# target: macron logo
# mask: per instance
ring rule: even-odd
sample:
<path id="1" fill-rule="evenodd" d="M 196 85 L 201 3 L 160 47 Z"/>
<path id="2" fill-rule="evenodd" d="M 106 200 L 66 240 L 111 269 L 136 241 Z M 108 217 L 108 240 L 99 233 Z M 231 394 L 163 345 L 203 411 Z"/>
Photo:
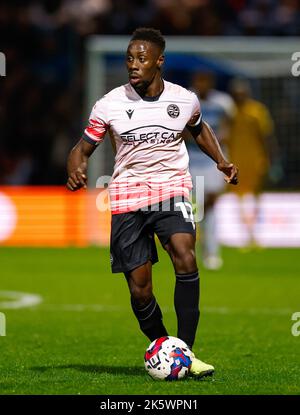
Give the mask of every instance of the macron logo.
<path id="1" fill-rule="evenodd" d="M 128 114 L 128 116 L 130 120 L 133 114 L 134 110 L 130 109 L 128 110 L 126 110 L 127 116 Z"/>

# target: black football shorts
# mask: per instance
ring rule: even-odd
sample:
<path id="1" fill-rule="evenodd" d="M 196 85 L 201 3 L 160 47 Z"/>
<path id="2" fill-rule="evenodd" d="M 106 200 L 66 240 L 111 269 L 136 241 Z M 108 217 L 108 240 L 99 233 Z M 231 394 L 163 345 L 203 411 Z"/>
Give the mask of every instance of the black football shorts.
<path id="1" fill-rule="evenodd" d="M 188 233 L 196 235 L 191 203 L 182 196 L 177 196 L 162 202 L 135 211 L 112 215 L 111 224 L 110 251 L 112 273 L 128 272 L 144 264 L 150 259 L 153 265 L 158 261 L 157 251 L 154 236 L 155 233 L 163 246 L 167 243 L 171 235 L 175 233 Z"/>

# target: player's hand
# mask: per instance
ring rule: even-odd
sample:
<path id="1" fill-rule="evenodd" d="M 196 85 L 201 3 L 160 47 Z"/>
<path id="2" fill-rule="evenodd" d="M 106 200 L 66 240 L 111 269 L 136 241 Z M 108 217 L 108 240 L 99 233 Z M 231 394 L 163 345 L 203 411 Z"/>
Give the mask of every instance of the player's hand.
<path id="1" fill-rule="evenodd" d="M 68 178 L 67 183 L 66 185 L 69 190 L 74 191 L 75 191 L 83 187 L 83 188 L 87 188 L 87 176 L 83 170 L 79 167 L 79 168 L 70 174 Z"/>
<path id="2" fill-rule="evenodd" d="M 219 163 L 217 164 L 217 168 L 224 173 L 225 177 L 224 179 L 228 184 L 232 184 L 234 185 L 238 184 L 238 169 L 234 164 L 230 163 L 224 161 L 224 162 Z"/>

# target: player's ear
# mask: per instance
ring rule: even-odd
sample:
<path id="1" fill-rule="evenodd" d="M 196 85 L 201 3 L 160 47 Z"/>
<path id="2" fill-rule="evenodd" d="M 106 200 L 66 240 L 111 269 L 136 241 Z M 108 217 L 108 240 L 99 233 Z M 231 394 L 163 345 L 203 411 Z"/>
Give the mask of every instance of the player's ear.
<path id="1" fill-rule="evenodd" d="M 160 55 L 157 61 L 157 68 L 160 69 L 164 62 L 164 55 Z"/>

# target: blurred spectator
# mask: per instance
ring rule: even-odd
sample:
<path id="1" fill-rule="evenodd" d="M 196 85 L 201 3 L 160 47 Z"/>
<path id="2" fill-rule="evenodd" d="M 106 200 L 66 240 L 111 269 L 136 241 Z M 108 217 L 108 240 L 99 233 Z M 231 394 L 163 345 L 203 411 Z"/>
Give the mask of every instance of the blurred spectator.
<path id="1" fill-rule="evenodd" d="M 240 199 L 240 208 L 242 221 L 247 228 L 249 236 L 249 246 L 254 245 L 254 232 L 259 212 L 256 197 L 263 189 L 264 180 L 271 167 L 272 158 L 277 159 L 278 157 L 277 143 L 274 134 L 274 125 L 270 113 L 265 105 L 251 98 L 250 83 L 244 79 L 233 79 L 230 84 L 230 90 L 236 105 L 236 109 L 227 143 L 229 152 L 229 159 L 239 167 L 239 184 L 230 190 L 236 193 Z"/>
<path id="2" fill-rule="evenodd" d="M 190 161 L 189 168 L 192 176 L 194 189 L 196 188 L 196 176 L 204 178 L 204 206 L 200 206 L 203 201 L 199 199 L 195 200 L 198 209 L 204 208 L 204 216 L 200 226 L 200 234 L 202 249 L 202 262 L 206 268 L 215 270 L 220 268 L 223 262 L 221 256 L 220 248 L 217 237 L 215 210 L 215 204 L 219 195 L 224 191 L 225 185 L 223 174 L 217 170 L 215 162 L 202 152 L 196 144 L 194 138 L 186 141 Z M 206 71 L 198 72 L 194 75 L 191 89 L 196 93 L 200 100 L 201 108 L 203 119 L 211 126 L 220 142 L 223 151 L 226 155 L 226 149 L 223 144 L 227 137 L 234 114 L 235 110 L 235 105 L 230 95 L 215 89 L 215 78 L 213 73 Z M 197 198 L 202 195 L 196 194 Z"/>
<path id="3" fill-rule="evenodd" d="M 52 2 L 49 8 L 49 1 L 42 2 L 44 9 L 44 18 L 33 20 L 32 15 L 32 8 L 36 4 L 28 4 L 28 7 L 19 6 L 18 2 L 13 2 L 8 5 L 0 5 L 1 37 L 1 51 L 5 52 L 7 63 L 7 76 L 1 79 L 0 112 L 1 148 L 3 162 L 0 180 L 0 184 L 56 184 L 63 183 L 65 179 L 65 172 L 58 175 L 54 172 L 55 165 L 52 161 L 50 156 L 58 134 L 65 126 L 56 116 L 58 103 L 61 97 L 68 93 L 70 97 L 79 93 L 74 89 L 76 70 L 75 66 L 76 54 L 74 38 L 76 34 L 71 26 L 58 24 L 55 18 L 60 2 Z M 73 108 L 75 120 L 80 118 L 80 106 Z M 70 147 L 72 123 L 70 121 L 68 127 L 69 132 L 68 141 Z"/>

